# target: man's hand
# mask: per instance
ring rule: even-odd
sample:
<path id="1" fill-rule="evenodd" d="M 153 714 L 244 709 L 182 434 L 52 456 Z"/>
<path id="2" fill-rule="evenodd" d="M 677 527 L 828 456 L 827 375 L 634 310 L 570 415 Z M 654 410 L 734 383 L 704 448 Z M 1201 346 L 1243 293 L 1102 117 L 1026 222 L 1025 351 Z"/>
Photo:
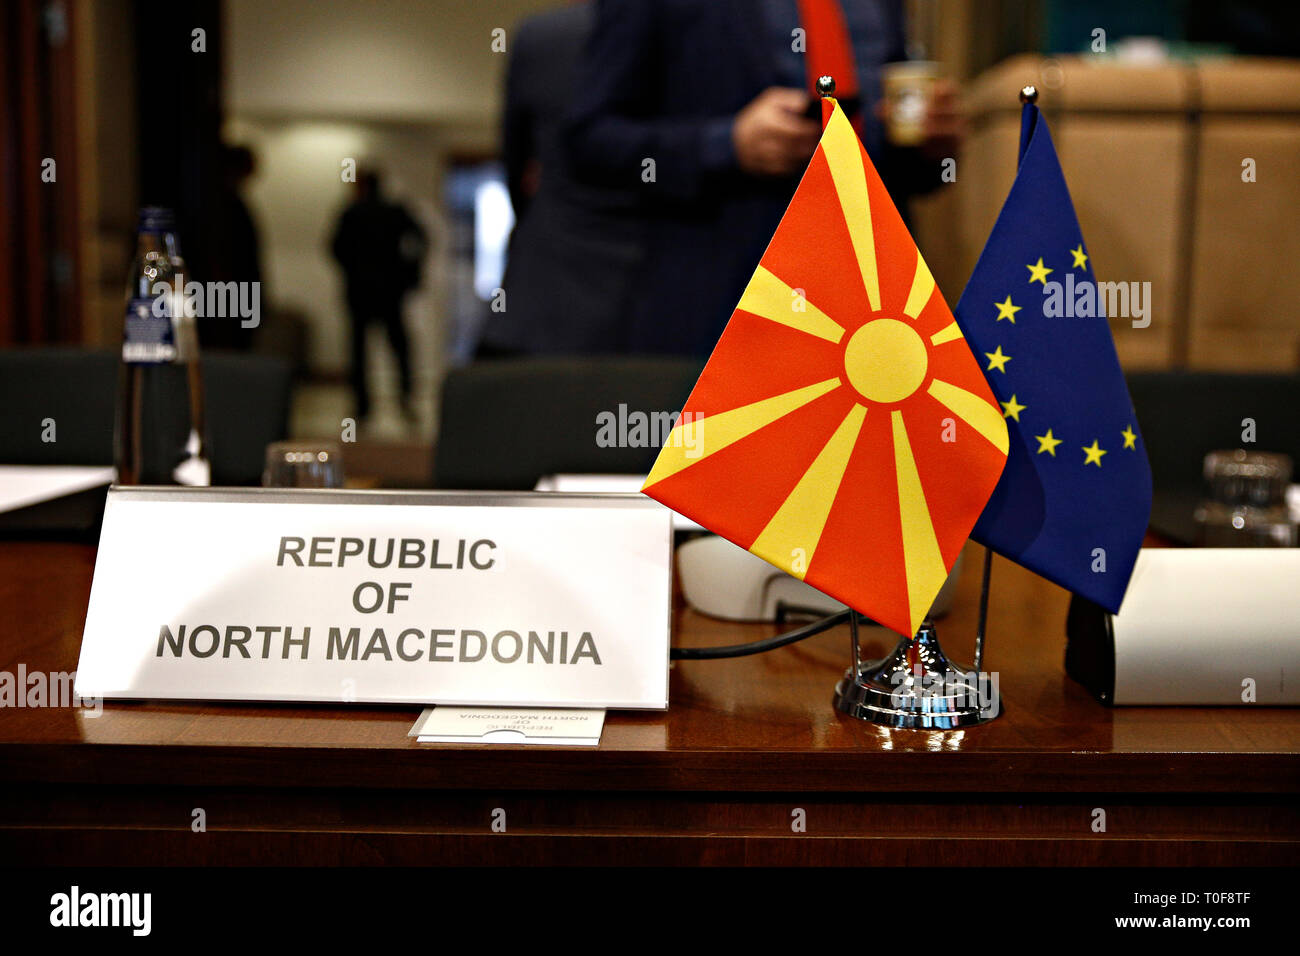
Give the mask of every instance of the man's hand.
<path id="1" fill-rule="evenodd" d="M 959 109 L 957 87 L 948 79 L 938 79 L 933 86 L 924 125 L 924 139 L 921 145 L 921 152 L 927 159 L 936 160 L 957 156 L 965 133 L 965 120 Z"/>
<path id="2" fill-rule="evenodd" d="M 821 136 L 820 122 L 805 115 L 812 97 L 804 91 L 792 88 L 770 87 L 756 97 L 737 114 L 732 127 L 732 138 L 739 166 L 744 172 L 758 176 L 786 176 L 798 171 L 809 161 Z"/>

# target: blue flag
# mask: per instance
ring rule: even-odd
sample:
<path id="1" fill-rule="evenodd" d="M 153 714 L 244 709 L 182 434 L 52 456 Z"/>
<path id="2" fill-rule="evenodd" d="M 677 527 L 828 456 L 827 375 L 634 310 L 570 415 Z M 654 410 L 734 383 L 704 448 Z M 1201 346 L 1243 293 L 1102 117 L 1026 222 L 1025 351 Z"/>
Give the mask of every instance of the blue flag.
<path id="1" fill-rule="evenodd" d="M 1088 254 L 1050 134 L 1035 105 L 1026 104 L 1022 116 L 1021 161 L 1015 181 L 954 314 L 1000 405 L 1011 437 L 1006 469 L 970 537 L 1038 574 L 1114 612 L 1119 608 L 1148 524 L 1152 481 L 1144 444 L 1120 366 Z"/>

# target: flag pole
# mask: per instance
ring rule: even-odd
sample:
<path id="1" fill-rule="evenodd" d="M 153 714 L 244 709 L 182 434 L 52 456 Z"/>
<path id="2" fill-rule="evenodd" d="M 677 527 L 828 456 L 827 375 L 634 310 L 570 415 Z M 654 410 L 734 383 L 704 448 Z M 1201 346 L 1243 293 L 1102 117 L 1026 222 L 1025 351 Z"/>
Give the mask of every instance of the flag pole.
<path id="1" fill-rule="evenodd" d="M 850 609 L 849 616 L 851 652 L 851 673 L 858 674 L 861 669 L 861 656 L 859 637 L 859 616 L 856 610 Z M 829 75 L 820 75 L 816 82 L 816 88 L 819 95 L 822 99 L 833 97 L 836 90 L 835 79 Z"/>
<path id="2" fill-rule="evenodd" d="M 1022 122 L 1017 163 L 1018 167 L 1023 158 L 1038 118 L 1037 109 L 1031 110 L 1022 110 Z M 1035 86 L 1027 85 L 1020 90 L 1019 97 L 1021 103 L 1025 106 L 1036 106 L 1039 94 Z"/>
<path id="3" fill-rule="evenodd" d="M 856 674 L 861 670 L 861 656 L 859 637 L 859 616 L 856 610 L 851 609 L 849 613 L 851 652 L 851 673 Z M 820 75 L 816 82 L 816 88 L 819 95 L 822 99 L 833 97 L 836 90 L 835 79 L 830 75 Z"/>
<path id="4" fill-rule="evenodd" d="M 979 602 L 977 627 L 974 658 L 974 670 L 977 675 L 982 672 L 983 657 L 986 629 L 988 604 L 993 554 L 991 548 L 985 546 L 980 597 Z"/>
<path id="5" fill-rule="evenodd" d="M 974 669 L 977 675 L 982 672 L 993 553 L 986 545 L 984 552 L 981 589 L 979 602 L 974 661 Z M 1037 119 L 1036 111 L 1023 111 L 1021 133 L 1017 163 L 1022 162 Z M 1026 106 L 1036 106 L 1039 93 L 1034 85 L 1026 85 L 1019 91 L 1019 101 Z"/>
<path id="6" fill-rule="evenodd" d="M 978 677 L 972 681 L 970 673 L 949 661 L 940 645 L 934 624 L 927 615 L 915 635 L 901 636 L 892 652 L 880 660 L 862 661 L 859 637 L 859 613 L 849 610 L 850 668 L 836 685 L 832 701 L 834 708 L 845 715 L 890 727 L 914 729 L 951 730 L 985 723 L 995 718 L 1000 709 L 1000 700 L 989 702 L 981 698 Z M 981 656 L 987 605 L 991 551 L 986 554 L 976 654 Z M 822 99 L 834 96 L 836 82 L 829 75 L 819 76 L 815 86 Z"/>

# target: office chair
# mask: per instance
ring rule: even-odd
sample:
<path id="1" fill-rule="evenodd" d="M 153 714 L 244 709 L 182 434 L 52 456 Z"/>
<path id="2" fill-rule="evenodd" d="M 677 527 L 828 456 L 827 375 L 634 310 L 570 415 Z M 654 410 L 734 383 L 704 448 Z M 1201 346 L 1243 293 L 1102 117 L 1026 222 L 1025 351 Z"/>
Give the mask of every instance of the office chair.
<path id="1" fill-rule="evenodd" d="M 701 360 L 670 357 L 569 357 L 494 360 L 451 371 L 443 384 L 440 425 L 434 463 L 435 486 L 442 488 L 518 490 L 532 489 L 542 475 L 562 473 L 646 474 L 656 458 L 658 447 L 601 447 L 597 442 L 598 416 L 605 411 L 618 418 L 620 412 L 679 412 L 704 364 Z"/>
<path id="2" fill-rule="evenodd" d="M 116 352 L 62 347 L 0 350 L 0 464 L 112 465 L 114 459 L 113 438 L 119 366 Z M 288 430 L 291 379 L 289 363 L 268 356 L 212 351 L 201 356 L 214 485 L 255 484 L 260 481 L 266 444 L 284 438 Z M 44 420 L 53 419 L 57 441 L 42 440 Z M 160 408 L 186 401 L 179 393 L 158 399 Z"/>

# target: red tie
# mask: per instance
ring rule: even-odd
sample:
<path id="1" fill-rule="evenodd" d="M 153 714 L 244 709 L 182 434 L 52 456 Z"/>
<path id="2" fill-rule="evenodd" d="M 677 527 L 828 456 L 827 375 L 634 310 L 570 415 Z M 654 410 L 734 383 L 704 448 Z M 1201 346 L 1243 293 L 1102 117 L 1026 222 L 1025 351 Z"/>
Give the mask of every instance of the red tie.
<path id="1" fill-rule="evenodd" d="M 800 19 L 805 30 L 807 78 L 810 90 L 816 94 L 816 80 L 823 75 L 832 75 L 836 84 L 836 98 L 843 100 L 856 99 L 859 91 L 856 67 L 850 35 L 846 25 L 840 0 L 798 0 Z"/>

